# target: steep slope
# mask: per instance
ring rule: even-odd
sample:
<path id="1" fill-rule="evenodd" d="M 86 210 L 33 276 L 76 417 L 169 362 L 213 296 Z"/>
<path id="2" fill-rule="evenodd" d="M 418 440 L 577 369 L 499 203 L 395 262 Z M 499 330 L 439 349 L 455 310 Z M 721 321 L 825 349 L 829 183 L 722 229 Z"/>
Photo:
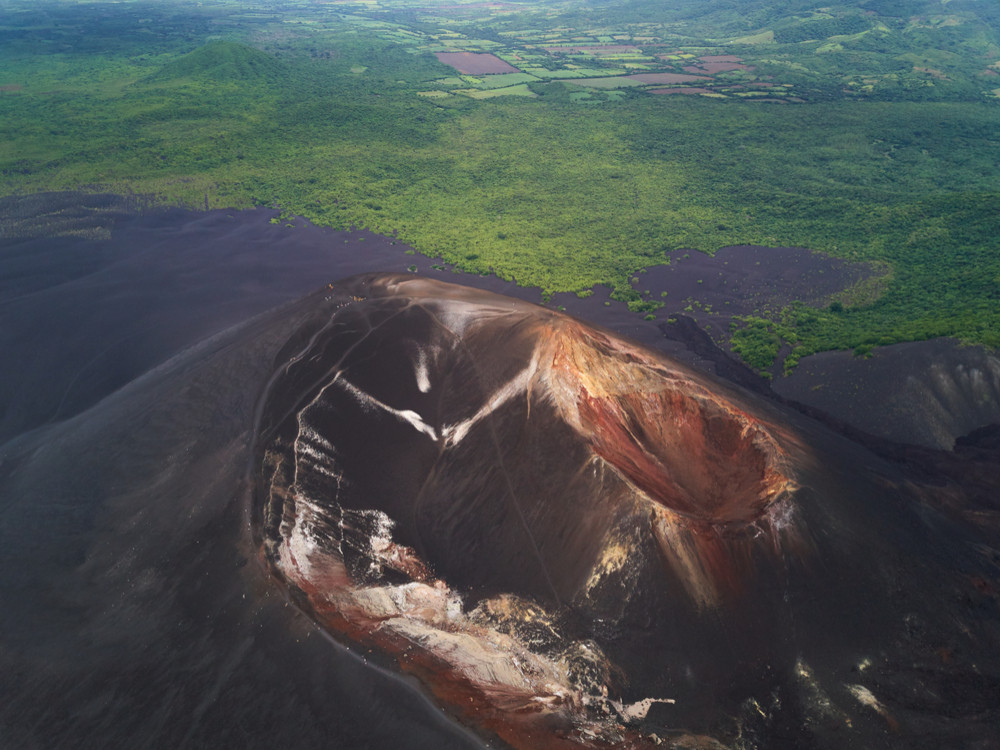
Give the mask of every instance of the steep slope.
<path id="1" fill-rule="evenodd" d="M 1000 620 L 994 604 L 966 606 L 996 571 L 980 530 L 941 511 L 963 505 L 952 489 L 917 486 L 870 454 L 654 352 L 549 310 L 477 290 L 398 275 L 371 275 L 333 285 L 323 304 L 279 354 L 256 427 L 255 539 L 262 559 L 300 607 L 331 632 L 389 655 L 465 719 L 518 747 L 645 746 L 692 729 L 705 747 L 753 736 L 760 747 L 918 746 L 989 735 L 1000 719 L 981 697 L 1000 691 L 1000 663 L 984 644 L 1000 642 Z"/>

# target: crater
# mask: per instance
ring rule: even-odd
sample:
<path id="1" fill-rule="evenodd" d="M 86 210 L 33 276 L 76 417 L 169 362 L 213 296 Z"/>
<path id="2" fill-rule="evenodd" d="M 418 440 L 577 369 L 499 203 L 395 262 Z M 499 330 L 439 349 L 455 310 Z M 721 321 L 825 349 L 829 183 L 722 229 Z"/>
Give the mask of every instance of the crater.
<path id="1" fill-rule="evenodd" d="M 644 358 L 606 336 L 595 335 L 579 325 L 569 325 L 557 344 L 552 366 L 565 411 L 596 452 L 660 505 L 680 515 L 711 524 L 744 523 L 759 519 L 771 504 L 792 486 L 782 466 L 781 450 L 766 428 L 750 415 L 691 381 L 665 369 L 652 358 Z"/>
<path id="2" fill-rule="evenodd" d="M 326 297 L 327 305 L 287 344 L 262 402 L 257 440 L 257 534 L 263 560 L 302 608 L 329 631 L 379 649 L 420 674 L 441 699 L 514 745 L 537 747 L 539 734 L 580 737 L 579 745 L 646 742 L 633 724 L 665 696 L 637 693 L 623 703 L 623 667 L 608 653 L 626 629 L 668 607 L 696 613 L 718 605 L 755 575 L 754 558 L 796 548 L 792 474 L 782 439 L 764 419 L 679 365 L 602 330 L 534 305 L 462 287 L 391 275 L 376 275 L 343 282 Z"/>

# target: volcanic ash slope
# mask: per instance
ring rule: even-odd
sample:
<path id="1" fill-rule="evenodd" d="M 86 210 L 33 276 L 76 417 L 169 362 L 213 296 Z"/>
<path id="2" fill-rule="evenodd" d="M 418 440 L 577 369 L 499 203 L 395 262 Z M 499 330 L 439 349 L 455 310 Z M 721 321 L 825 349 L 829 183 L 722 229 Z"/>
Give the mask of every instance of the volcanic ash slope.
<path id="1" fill-rule="evenodd" d="M 968 685 L 996 691 L 996 671 L 934 658 L 935 649 L 974 652 L 996 634 L 996 619 L 945 610 L 972 570 L 991 564 L 904 479 L 848 443 L 603 330 L 519 300 L 409 276 L 371 275 L 332 285 L 322 304 L 283 349 L 262 402 L 256 444 L 255 533 L 261 556 L 297 602 L 326 630 L 387 655 L 420 678 L 458 716 L 518 747 L 670 744 L 706 747 L 733 741 L 841 746 L 850 738 L 912 747 L 916 734 L 940 740 L 994 725 L 997 709 L 982 711 Z M 919 675 L 928 697 L 916 707 L 902 686 Z M 954 715 L 977 718 L 962 729 Z M 933 700 L 947 685 L 953 698 Z"/>

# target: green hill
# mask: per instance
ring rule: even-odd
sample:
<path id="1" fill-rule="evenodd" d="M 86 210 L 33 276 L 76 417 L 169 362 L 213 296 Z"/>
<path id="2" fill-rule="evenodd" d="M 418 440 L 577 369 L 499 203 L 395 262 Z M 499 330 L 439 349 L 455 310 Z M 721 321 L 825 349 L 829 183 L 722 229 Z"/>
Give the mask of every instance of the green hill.
<path id="1" fill-rule="evenodd" d="M 168 64 L 147 79 L 150 82 L 162 82 L 178 80 L 195 80 L 203 82 L 230 83 L 274 83 L 288 76 L 288 71 L 285 65 L 272 55 L 240 43 L 225 41 L 213 41 L 202 46 Z"/>

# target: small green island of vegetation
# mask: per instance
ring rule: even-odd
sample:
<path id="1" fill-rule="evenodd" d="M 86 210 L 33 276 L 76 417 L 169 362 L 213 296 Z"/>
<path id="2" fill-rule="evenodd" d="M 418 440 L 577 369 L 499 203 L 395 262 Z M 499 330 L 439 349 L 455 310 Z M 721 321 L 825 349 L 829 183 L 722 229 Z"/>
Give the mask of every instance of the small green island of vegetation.
<path id="1" fill-rule="evenodd" d="M 363 227 L 388 234 L 470 272 L 488 272 L 554 292 L 585 293 L 603 283 L 640 315 L 670 312 L 662 297 L 638 291 L 629 280 L 680 248 L 710 253 L 730 244 L 806 247 L 880 269 L 875 276 L 823 302 L 757 310 L 720 335 L 755 368 L 765 370 L 782 350 L 786 368 L 813 352 L 844 348 L 863 354 L 880 345 L 945 336 L 996 348 L 1000 341 L 1000 6 L 990 0 L 853 0 L 834 5 L 804 0 L 634 0 L 630 2 L 373 0 L 339 1 L 122 0 L 118 2 L 7 0 L 0 23 L 0 196 L 64 189 L 144 194 L 159 202 L 205 208 L 271 206 L 321 225 Z"/>

